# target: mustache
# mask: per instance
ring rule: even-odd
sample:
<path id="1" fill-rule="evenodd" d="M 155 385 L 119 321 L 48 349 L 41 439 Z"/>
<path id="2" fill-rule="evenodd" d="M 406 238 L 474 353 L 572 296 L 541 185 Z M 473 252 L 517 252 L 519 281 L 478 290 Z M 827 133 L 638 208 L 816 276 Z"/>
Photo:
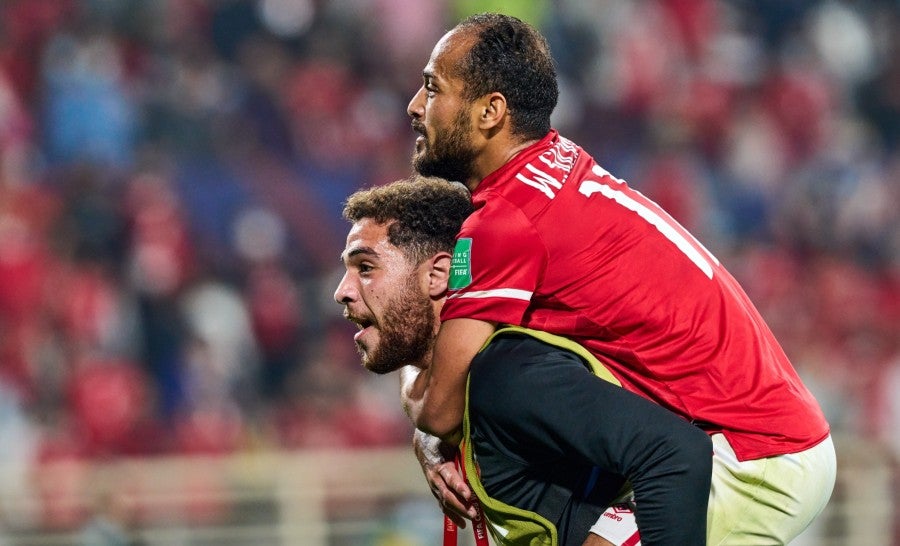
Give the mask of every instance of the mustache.
<path id="1" fill-rule="evenodd" d="M 420 134 L 425 135 L 426 132 L 425 127 L 421 122 L 414 120 L 411 123 L 412 130 Z"/>
<path id="2" fill-rule="evenodd" d="M 346 307 L 342 314 L 345 319 L 349 321 L 358 325 L 362 325 L 364 323 L 368 321 L 362 317 L 352 314 L 350 312 Z"/>

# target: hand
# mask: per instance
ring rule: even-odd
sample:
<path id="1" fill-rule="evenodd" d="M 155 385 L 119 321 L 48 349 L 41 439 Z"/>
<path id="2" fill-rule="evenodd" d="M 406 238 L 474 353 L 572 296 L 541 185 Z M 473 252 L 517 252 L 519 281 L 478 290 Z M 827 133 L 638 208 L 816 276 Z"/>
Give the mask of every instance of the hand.
<path id="1" fill-rule="evenodd" d="M 456 468 L 454 461 L 457 450 L 455 446 L 416 429 L 413 442 L 415 452 L 432 493 L 438 501 L 444 513 L 461 528 L 465 528 L 467 519 L 473 519 L 477 514 L 476 510 L 471 503 L 472 493 L 461 474 Z"/>

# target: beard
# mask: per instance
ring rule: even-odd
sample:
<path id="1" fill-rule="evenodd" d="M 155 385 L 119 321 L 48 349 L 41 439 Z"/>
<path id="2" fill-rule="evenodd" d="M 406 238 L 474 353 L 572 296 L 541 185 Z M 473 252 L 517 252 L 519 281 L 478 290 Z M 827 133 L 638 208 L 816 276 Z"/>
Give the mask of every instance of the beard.
<path id="1" fill-rule="evenodd" d="M 366 351 L 364 347 L 358 346 L 364 368 L 378 374 L 387 374 L 407 365 L 420 364 L 431 351 L 435 335 L 435 314 L 430 298 L 421 294 L 414 276 L 408 285 L 386 308 L 379 326 L 379 340 L 377 345 L 372 351 Z"/>
<path id="2" fill-rule="evenodd" d="M 415 152 L 412 159 L 413 168 L 421 175 L 428 177 L 437 177 L 452 181 L 464 183 L 472 177 L 474 160 L 476 155 L 469 142 L 467 134 L 467 126 L 468 122 L 466 111 L 461 109 L 447 130 L 437 135 L 433 145 L 429 145 L 426 137 L 423 150 Z"/>

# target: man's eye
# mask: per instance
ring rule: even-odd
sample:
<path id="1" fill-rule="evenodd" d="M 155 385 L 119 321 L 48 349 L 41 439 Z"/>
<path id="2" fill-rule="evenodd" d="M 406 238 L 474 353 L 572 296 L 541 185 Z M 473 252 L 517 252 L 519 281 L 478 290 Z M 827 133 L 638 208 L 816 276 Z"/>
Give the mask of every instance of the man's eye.
<path id="1" fill-rule="evenodd" d="M 373 270 L 372 266 L 368 264 L 360 264 L 358 267 L 359 272 L 362 273 L 367 273 Z"/>

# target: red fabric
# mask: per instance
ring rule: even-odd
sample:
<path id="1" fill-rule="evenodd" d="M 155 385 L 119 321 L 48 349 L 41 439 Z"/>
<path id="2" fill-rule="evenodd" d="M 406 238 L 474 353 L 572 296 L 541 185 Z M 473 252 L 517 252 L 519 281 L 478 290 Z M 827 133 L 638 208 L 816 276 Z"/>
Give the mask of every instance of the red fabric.
<path id="1" fill-rule="evenodd" d="M 634 546 L 639 544 L 641 539 L 639 532 L 635 532 L 632 536 L 625 540 L 622 544 L 622 546 Z"/>
<path id="2" fill-rule="evenodd" d="M 815 399 L 800 380 L 774 336 L 738 283 L 705 248 L 657 205 L 599 167 L 585 151 L 553 132 L 482 182 L 472 195 L 477 211 L 465 221 L 459 237 L 471 239 L 471 285 L 451 291 L 442 312 L 442 320 L 464 317 L 521 325 L 565 336 L 582 343 L 612 370 L 626 388 L 651 399 L 687 419 L 707 422 L 723 432 L 741 460 L 799 451 L 815 445 L 828 434 L 829 428 Z"/>

